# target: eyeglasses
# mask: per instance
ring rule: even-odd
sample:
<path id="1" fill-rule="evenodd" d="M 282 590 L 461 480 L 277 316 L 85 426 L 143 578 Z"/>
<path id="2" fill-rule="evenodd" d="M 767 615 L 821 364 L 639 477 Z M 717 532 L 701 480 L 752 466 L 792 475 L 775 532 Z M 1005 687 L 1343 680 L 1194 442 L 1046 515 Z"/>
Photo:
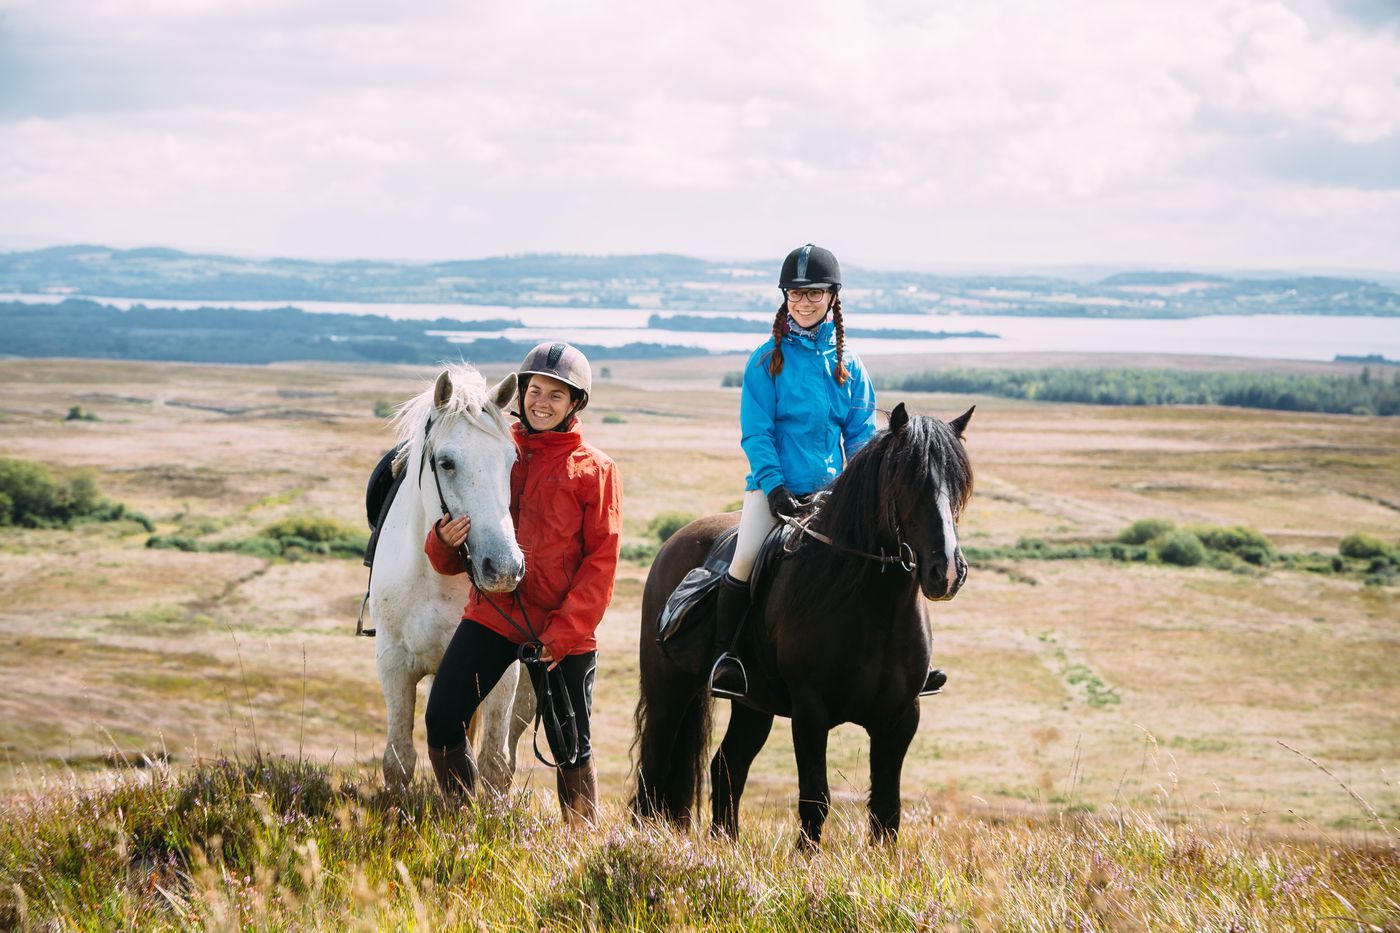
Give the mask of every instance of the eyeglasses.
<path id="1" fill-rule="evenodd" d="M 828 294 L 827 290 L 821 289 L 789 289 L 786 293 L 788 300 L 794 303 L 803 301 L 816 302 L 820 301 Z"/>

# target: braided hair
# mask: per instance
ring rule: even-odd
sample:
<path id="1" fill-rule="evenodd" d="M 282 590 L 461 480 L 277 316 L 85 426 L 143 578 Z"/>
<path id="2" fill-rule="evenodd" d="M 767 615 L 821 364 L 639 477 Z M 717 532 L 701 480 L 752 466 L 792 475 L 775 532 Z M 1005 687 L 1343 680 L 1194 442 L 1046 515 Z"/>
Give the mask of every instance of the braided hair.
<path id="1" fill-rule="evenodd" d="M 784 364 L 781 340 L 788 332 L 788 310 L 786 298 L 779 307 L 772 328 L 772 339 L 773 345 L 768 366 L 769 375 L 775 377 L 782 371 Z M 837 364 L 834 377 L 838 385 L 844 385 L 849 376 L 844 360 L 844 329 L 841 300 L 838 292 L 832 304 L 831 309 L 835 332 L 837 353 Z"/>

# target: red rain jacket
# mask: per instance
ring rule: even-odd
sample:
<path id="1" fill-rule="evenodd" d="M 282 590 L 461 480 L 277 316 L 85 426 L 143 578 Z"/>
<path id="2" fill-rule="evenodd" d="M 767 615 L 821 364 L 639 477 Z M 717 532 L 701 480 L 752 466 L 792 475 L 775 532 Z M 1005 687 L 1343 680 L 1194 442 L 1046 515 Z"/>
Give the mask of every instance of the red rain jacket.
<path id="1" fill-rule="evenodd" d="M 519 644 L 527 640 L 522 632 L 532 629 L 555 659 L 596 650 L 595 632 L 612 597 L 619 557 L 622 522 L 622 491 L 616 465 L 607 455 L 584 442 L 576 419 L 569 430 L 530 434 L 519 422 L 512 427 L 518 455 L 511 474 L 511 513 L 519 546 L 525 555 L 526 571 L 514 593 L 485 594 L 473 589 L 462 615 Z M 450 549 L 431 528 L 425 541 L 425 552 L 437 572 L 452 575 L 467 570 L 458 552 Z M 510 615 L 521 632 L 503 618 L 501 612 Z"/>

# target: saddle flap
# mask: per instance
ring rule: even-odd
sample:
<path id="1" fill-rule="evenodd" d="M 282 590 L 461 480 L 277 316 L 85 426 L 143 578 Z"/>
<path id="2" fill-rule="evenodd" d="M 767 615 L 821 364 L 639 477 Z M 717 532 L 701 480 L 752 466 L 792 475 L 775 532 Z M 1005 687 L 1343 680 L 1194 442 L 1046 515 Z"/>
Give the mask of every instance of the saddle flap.
<path id="1" fill-rule="evenodd" d="M 701 614 L 693 612 L 709 593 L 713 591 L 730 565 L 737 540 L 737 527 L 725 532 L 718 537 L 703 563 L 689 572 L 671 594 L 659 617 L 657 643 L 663 643 L 671 638 L 687 624 L 697 621 L 693 616 Z"/>

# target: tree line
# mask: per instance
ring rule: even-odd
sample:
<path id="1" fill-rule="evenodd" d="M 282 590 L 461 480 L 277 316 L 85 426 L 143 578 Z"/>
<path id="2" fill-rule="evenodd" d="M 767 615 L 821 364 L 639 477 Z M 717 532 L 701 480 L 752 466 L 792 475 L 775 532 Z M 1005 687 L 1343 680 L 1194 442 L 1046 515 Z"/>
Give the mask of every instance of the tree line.
<path id="1" fill-rule="evenodd" d="M 876 386 L 883 389 L 989 395 L 1030 400 L 1108 405 L 1205 405 L 1295 411 L 1387 416 L 1400 414 L 1400 374 L 1366 368 L 1359 374 L 1338 376 L 1257 372 L 1223 372 L 1133 369 L 943 369 L 876 378 Z"/>
<path id="2" fill-rule="evenodd" d="M 291 307 L 263 310 L 208 307 L 191 310 L 138 306 L 126 310 L 86 300 L 70 299 L 56 304 L 0 303 L 0 356 L 90 358 L 249 364 L 296 361 L 428 364 L 459 357 L 476 362 L 518 361 L 534 344 L 497 337 L 455 342 L 429 331 L 490 331 L 523 326 L 515 320 L 460 321 L 456 320 L 404 321 L 377 315 L 314 313 Z M 704 354 L 704 349 L 640 343 L 620 347 L 580 346 L 587 355 L 632 358 Z"/>

